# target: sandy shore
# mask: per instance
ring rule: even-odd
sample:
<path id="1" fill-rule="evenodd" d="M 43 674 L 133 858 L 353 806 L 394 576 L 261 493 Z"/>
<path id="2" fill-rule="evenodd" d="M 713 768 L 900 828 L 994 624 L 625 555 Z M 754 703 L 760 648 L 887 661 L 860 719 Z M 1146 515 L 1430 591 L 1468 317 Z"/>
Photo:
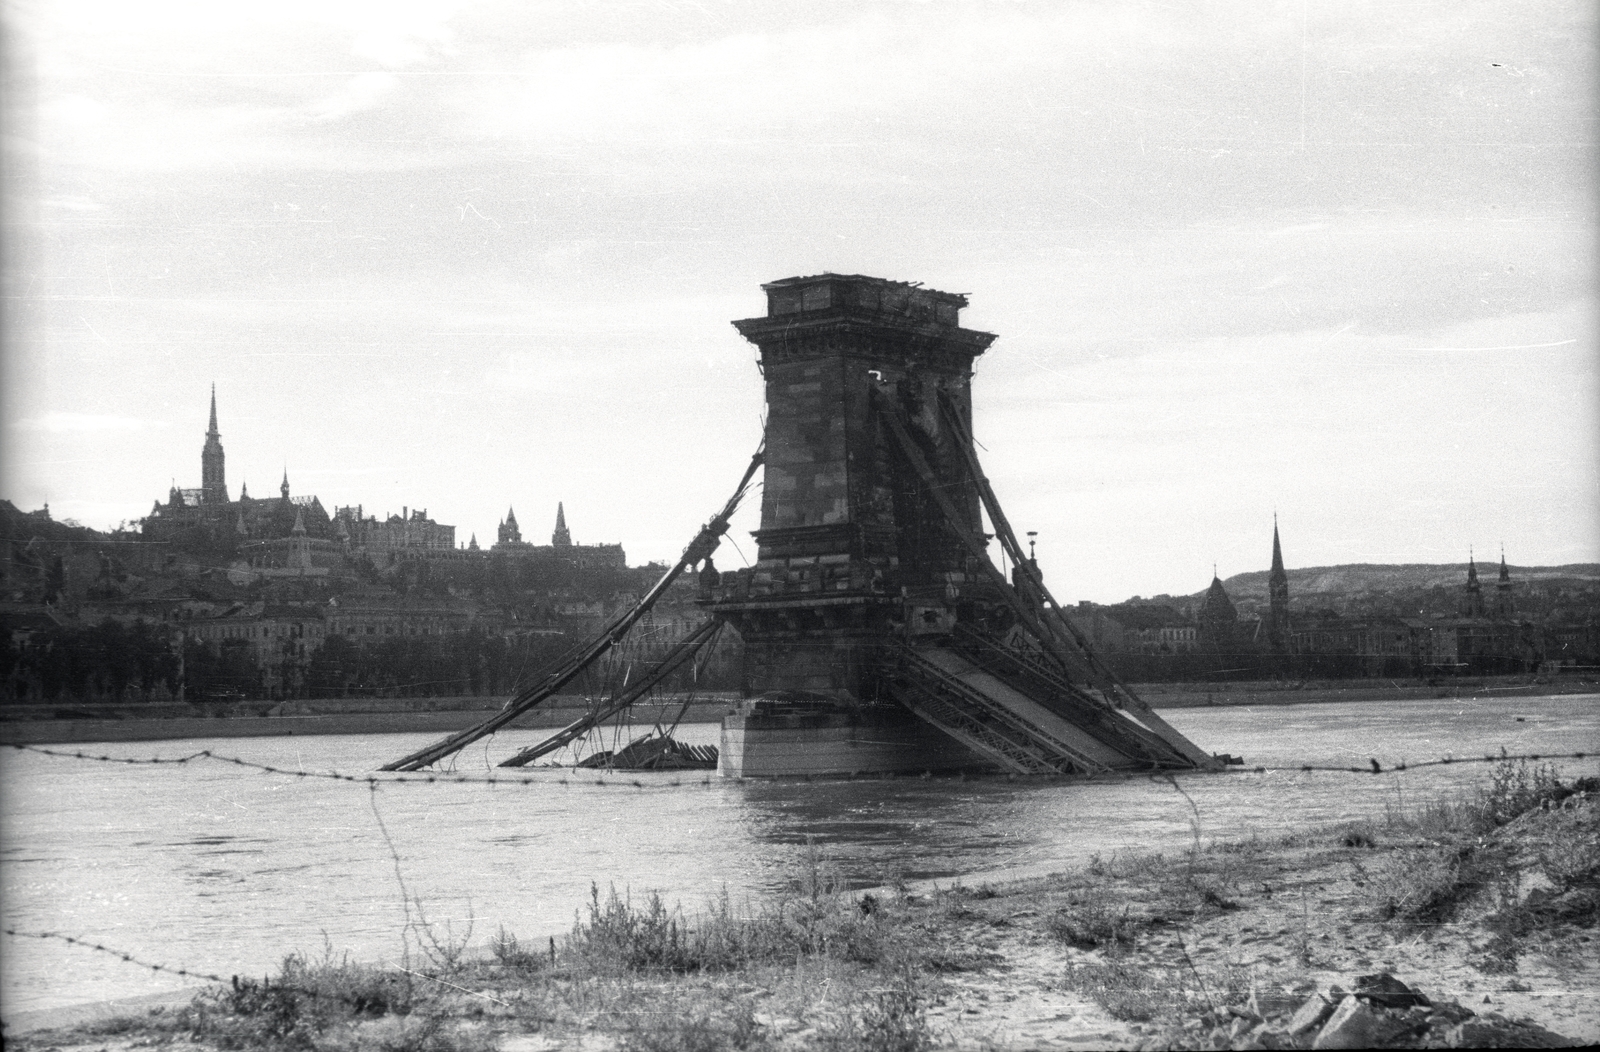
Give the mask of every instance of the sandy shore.
<path id="1" fill-rule="evenodd" d="M 637 900 L 603 903 L 559 946 L 523 946 L 503 932 L 482 956 L 425 953 L 409 973 L 325 963 L 283 975 L 282 984 L 205 994 L 189 1009 L 129 1005 L 124 1019 L 75 1019 L 67 1012 L 9 1020 L 7 1039 L 20 1049 L 129 1050 L 156 1043 L 176 1048 L 256 1047 L 285 1026 L 296 1047 L 541 1052 L 554 1048 L 981 1049 L 1417 1047 L 1542 1047 L 1599 1042 L 1600 782 L 1589 778 L 1583 792 L 1506 789 L 1469 801 L 1260 841 L 1202 842 L 1175 854 L 1119 854 L 1071 872 L 1011 883 L 900 887 L 851 894 L 828 886 L 825 868 L 803 875 L 787 902 L 741 913 L 727 906 L 657 911 Z M 1405 989 L 1397 1006 L 1371 991 Z"/>

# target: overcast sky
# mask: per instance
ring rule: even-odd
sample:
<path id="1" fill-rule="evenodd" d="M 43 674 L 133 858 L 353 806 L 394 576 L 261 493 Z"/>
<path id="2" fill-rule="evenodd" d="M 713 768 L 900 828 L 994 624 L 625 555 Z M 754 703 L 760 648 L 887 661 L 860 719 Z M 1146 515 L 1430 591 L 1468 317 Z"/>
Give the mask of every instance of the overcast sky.
<path id="1" fill-rule="evenodd" d="M 198 487 L 209 387 L 215 381 L 230 493 L 273 494 L 286 467 L 294 492 L 380 514 L 416 506 L 486 543 L 509 505 L 532 540 L 546 539 L 560 500 L 577 541 L 624 543 L 631 562 L 673 558 L 727 495 L 760 436 L 763 394 L 753 355 L 728 322 L 764 312 L 761 282 L 829 270 L 910 280 L 972 297 L 963 324 L 1001 336 L 976 367 L 976 428 L 986 468 L 1016 528 L 1038 530 L 1042 567 L 1064 601 L 1197 591 L 1211 578 L 1267 566 L 1275 509 L 1289 565 L 1463 560 L 1468 550 L 1526 565 L 1600 560 L 1600 409 L 1595 292 L 1595 12 L 1590 0 L 1247 3 L 725 3 L 709 0 L 569 4 L 292 0 L 263 4 L 50 1 L 9 4 L 4 478 L 0 496 L 102 528 L 146 514 L 172 483 Z"/>

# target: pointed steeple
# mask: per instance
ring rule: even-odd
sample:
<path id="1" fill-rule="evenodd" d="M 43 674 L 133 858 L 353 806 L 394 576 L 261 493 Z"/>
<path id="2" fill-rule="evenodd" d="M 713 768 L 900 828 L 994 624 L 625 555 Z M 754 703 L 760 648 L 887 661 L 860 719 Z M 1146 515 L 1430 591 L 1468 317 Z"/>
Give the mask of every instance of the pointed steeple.
<path id="1" fill-rule="evenodd" d="M 480 549 L 474 532 L 471 537 L 468 547 L 468 550 L 476 551 Z"/>
<path id="2" fill-rule="evenodd" d="M 1282 653 L 1288 650 L 1291 637 L 1288 613 L 1289 588 L 1287 575 L 1283 562 L 1276 512 L 1274 515 L 1274 524 L 1271 566 L 1268 583 L 1269 595 L 1269 619 L 1267 623 L 1268 641 L 1275 651 Z"/>
<path id="3" fill-rule="evenodd" d="M 1516 613 L 1512 593 L 1512 584 L 1502 545 L 1500 565 L 1494 604 L 1494 617 L 1502 619 L 1512 619 Z"/>
<path id="4" fill-rule="evenodd" d="M 1202 640 L 1211 646 L 1221 649 L 1232 644 L 1237 622 L 1237 612 L 1214 567 L 1213 579 L 1198 614 L 1199 632 Z"/>
<path id="5" fill-rule="evenodd" d="M 521 543 L 520 529 L 516 521 L 513 508 L 508 507 L 508 514 L 506 520 L 499 525 L 497 533 L 498 537 L 498 543 L 502 544 L 513 543 Z"/>
<path id="6" fill-rule="evenodd" d="M 555 528 L 552 538 L 552 545 L 559 547 L 571 546 L 571 540 L 564 516 L 564 505 L 559 501 Z"/>
<path id="7" fill-rule="evenodd" d="M 1475 618 L 1484 617 L 1485 609 L 1481 588 L 1475 563 L 1475 557 L 1469 547 L 1469 562 L 1468 573 L 1461 605 L 1461 613 L 1463 617 Z"/>
<path id="8" fill-rule="evenodd" d="M 247 482 L 242 482 L 241 488 L 240 503 L 249 500 Z"/>
<path id="9" fill-rule="evenodd" d="M 284 501 L 288 501 L 290 497 L 290 485 L 287 476 L 286 465 L 285 467 L 280 488 L 281 496 Z"/>
<path id="10" fill-rule="evenodd" d="M 303 518 L 303 509 L 297 509 L 295 522 L 292 528 L 291 533 L 296 536 L 305 536 L 307 533 Z"/>
<path id="11" fill-rule="evenodd" d="M 201 504 L 220 505 L 229 503 L 225 481 L 225 457 L 218 428 L 215 389 L 213 382 L 210 402 L 209 423 L 202 452 L 202 473 Z"/>

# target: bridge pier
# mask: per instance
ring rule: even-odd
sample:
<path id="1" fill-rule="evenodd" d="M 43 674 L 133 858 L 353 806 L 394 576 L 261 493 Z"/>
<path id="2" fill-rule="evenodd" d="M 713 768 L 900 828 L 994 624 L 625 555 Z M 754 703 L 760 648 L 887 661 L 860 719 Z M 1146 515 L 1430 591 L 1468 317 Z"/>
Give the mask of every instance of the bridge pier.
<path id="1" fill-rule="evenodd" d="M 766 390 L 765 474 L 756 566 L 724 575 L 705 601 L 714 615 L 737 630 L 744 644 L 743 703 L 724 723 L 721 770 L 729 776 L 843 775 L 990 767 L 1021 773 L 1088 773 L 1122 767 L 1193 766 L 1194 751 L 1186 758 L 1110 700 L 1085 693 L 1094 661 L 1070 651 L 1036 580 L 1016 589 L 989 563 L 981 508 L 992 496 L 978 476 L 972 438 L 972 364 L 997 337 L 959 326 L 964 296 L 866 276 L 826 274 L 767 283 L 767 314 L 733 323 L 758 349 Z M 1029 627 L 1042 639 L 1043 663 L 1009 652 L 1018 629 Z"/>

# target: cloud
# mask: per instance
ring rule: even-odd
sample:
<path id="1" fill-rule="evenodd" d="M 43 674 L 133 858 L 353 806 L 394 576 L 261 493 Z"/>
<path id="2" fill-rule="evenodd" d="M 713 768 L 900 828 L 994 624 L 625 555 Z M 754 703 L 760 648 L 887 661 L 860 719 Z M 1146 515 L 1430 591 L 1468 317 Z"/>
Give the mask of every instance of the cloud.
<path id="1" fill-rule="evenodd" d="M 390 73 L 371 72 L 357 75 L 349 79 L 337 92 L 318 101 L 310 106 L 309 110 L 314 119 L 322 121 L 335 121 L 377 108 L 382 102 L 396 91 L 400 84 L 399 78 Z"/>
<path id="2" fill-rule="evenodd" d="M 38 417 L 19 419 L 11 425 L 17 430 L 55 434 L 93 432 L 137 431 L 153 428 L 164 428 L 170 426 L 169 422 L 113 415 L 69 412 L 50 412 Z"/>

